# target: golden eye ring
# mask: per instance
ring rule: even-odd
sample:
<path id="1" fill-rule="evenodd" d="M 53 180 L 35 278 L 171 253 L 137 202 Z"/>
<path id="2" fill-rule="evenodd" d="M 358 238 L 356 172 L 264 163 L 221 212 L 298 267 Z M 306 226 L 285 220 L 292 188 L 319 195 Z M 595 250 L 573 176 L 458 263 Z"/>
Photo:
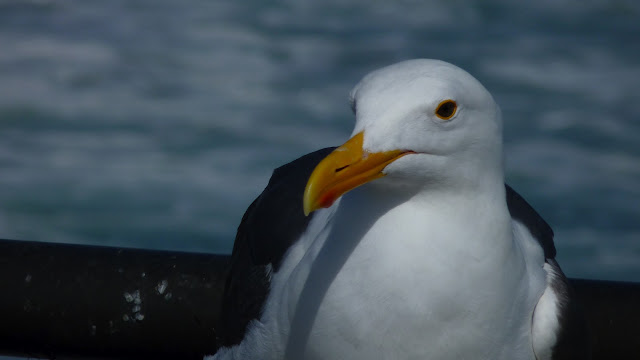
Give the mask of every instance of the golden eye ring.
<path id="1" fill-rule="evenodd" d="M 457 105 L 455 101 L 449 99 L 443 101 L 439 103 L 435 111 L 435 115 L 439 118 L 443 120 L 448 120 L 452 118 L 455 114 L 457 110 Z"/>

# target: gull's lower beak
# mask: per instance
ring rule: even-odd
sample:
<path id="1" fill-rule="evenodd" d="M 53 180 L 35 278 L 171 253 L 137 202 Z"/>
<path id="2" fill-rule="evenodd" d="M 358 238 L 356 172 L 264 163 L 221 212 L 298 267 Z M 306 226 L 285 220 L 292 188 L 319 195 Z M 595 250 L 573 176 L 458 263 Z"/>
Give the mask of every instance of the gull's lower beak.
<path id="1" fill-rule="evenodd" d="M 303 207 L 305 216 L 318 209 L 330 207 L 341 195 L 361 185 L 385 175 L 382 171 L 388 164 L 413 151 L 395 150 L 376 153 L 367 152 L 362 149 L 364 133 L 360 132 L 336 149 L 320 162 L 311 174 L 306 186 L 303 199 Z"/>

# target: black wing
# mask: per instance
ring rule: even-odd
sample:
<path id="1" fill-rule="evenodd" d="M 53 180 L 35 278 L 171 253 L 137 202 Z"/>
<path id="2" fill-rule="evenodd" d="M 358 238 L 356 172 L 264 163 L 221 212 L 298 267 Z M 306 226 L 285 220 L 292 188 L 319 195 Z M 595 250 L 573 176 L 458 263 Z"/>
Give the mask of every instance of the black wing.
<path id="1" fill-rule="evenodd" d="M 303 212 L 302 200 L 305 187 L 311 173 L 318 163 L 335 148 L 326 148 L 306 155 L 276 169 L 264 191 L 247 209 L 238 228 L 231 259 L 231 263 L 223 297 L 220 326 L 220 341 L 223 346 L 230 346 L 240 343 L 244 336 L 248 324 L 251 320 L 259 318 L 270 287 L 270 271 L 277 271 L 286 252 L 305 230 L 313 215 L 305 216 Z"/>
<path id="2" fill-rule="evenodd" d="M 560 309 L 560 326 L 552 355 L 553 360 L 569 359 L 574 360 L 591 359 L 590 337 L 582 310 L 566 277 L 558 264 L 555 260 L 556 252 L 553 239 L 554 235 L 553 231 L 546 221 L 516 192 L 510 186 L 506 185 L 507 203 L 511 216 L 525 225 L 529 231 L 537 240 L 543 249 L 546 263 L 552 267 L 557 275 L 550 285 L 558 297 Z"/>
<path id="3" fill-rule="evenodd" d="M 509 185 L 505 184 L 506 190 L 506 198 L 509 211 L 512 217 L 524 224 L 540 244 L 544 252 L 545 259 L 554 259 L 556 255 L 556 251 L 553 240 L 554 234 L 552 229 L 548 224 L 536 211 L 532 206 L 528 204 L 524 198 L 519 195 L 516 191 L 512 189 Z"/>

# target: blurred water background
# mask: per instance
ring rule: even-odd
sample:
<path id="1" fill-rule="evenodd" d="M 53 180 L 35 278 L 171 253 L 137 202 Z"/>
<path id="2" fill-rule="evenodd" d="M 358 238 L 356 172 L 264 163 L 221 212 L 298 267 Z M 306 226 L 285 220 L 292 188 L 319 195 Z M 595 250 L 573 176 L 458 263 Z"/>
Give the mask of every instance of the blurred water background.
<path id="1" fill-rule="evenodd" d="M 293 0 L 261 1 L 160 0 L 148 1 L 0 0 L 0 238 L 224 253 L 230 251 L 236 228 L 245 209 L 266 184 L 273 168 L 318 148 L 341 144 L 350 134 L 354 121 L 347 104 L 347 94 L 366 72 L 402 60 L 421 57 L 442 59 L 463 67 L 484 83 L 504 110 L 507 179 L 555 228 L 560 261 L 569 276 L 640 281 L 640 3 L 632 0 L 548 0 L 525 2 L 502 0 L 470 1 Z"/>

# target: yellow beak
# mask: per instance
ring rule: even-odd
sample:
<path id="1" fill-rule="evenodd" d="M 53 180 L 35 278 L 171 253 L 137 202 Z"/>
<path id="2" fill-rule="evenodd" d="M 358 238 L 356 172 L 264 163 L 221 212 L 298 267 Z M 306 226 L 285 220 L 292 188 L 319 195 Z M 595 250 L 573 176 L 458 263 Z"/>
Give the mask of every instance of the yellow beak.
<path id="1" fill-rule="evenodd" d="M 405 155 L 414 152 L 403 150 L 395 150 L 377 153 L 372 153 L 362 150 L 364 132 L 360 132 L 336 149 L 320 162 L 311 174 L 306 186 L 303 199 L 303 208 L 306 216 L 317 209 L 330 207 L 341 195 L 365 183 L 384 176 L 383 169 L 392 162 Z"/>

